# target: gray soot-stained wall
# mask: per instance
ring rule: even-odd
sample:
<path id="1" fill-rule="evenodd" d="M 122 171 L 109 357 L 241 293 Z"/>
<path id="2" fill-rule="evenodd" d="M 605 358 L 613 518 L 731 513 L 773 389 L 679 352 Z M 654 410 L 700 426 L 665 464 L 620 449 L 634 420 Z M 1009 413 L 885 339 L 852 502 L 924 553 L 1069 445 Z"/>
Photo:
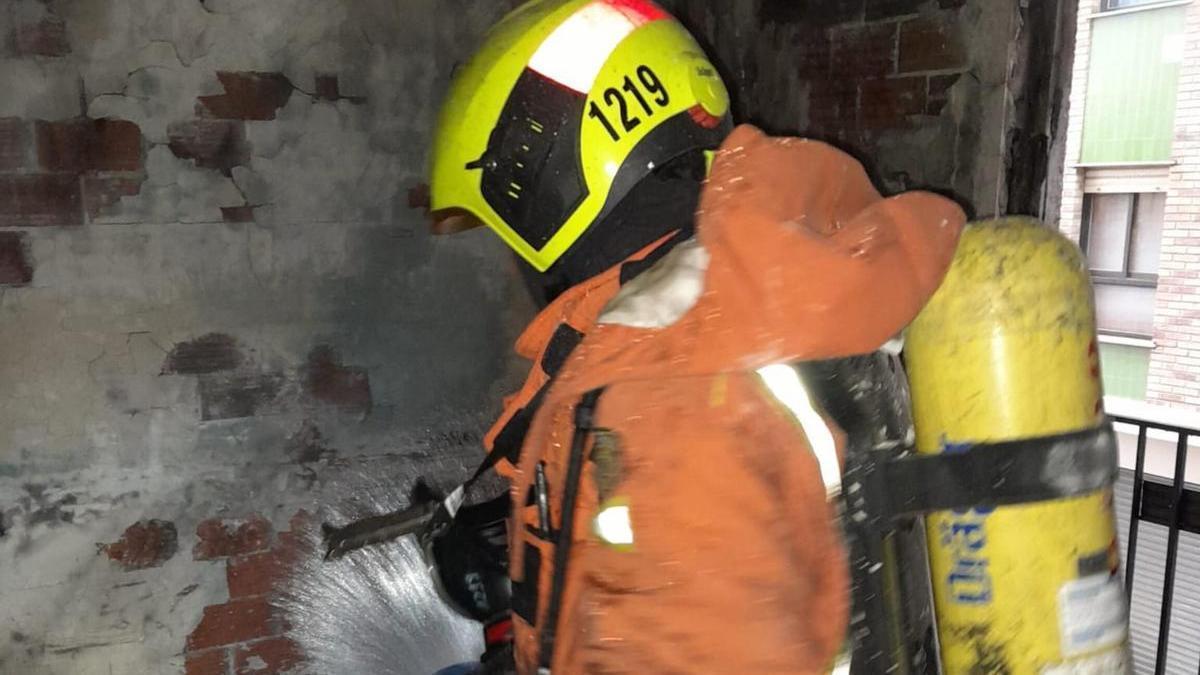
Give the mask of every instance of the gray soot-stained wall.
<path id="1" fill-rule="evenodd" d="M 409 206 L 409 189 L 422 182 L 433 116 L 452 69 L 490 24 L 515 3 L 454 0 L 110 0 L 13 0 L 0 6 L 0 673 L 148 673 L 282 670 L 294 657 L 282 620 L 265 599 L 274 589 L 251 574 L 289 543 L 289 519 L 324 502 L 347 502 L 345 514 L 355 514 L 359 484 L 394 476 L 396 508 L 417 472 L 448 483 L 477 460 L 479 437 L 525 366 L 510 354 L 513 340 L 532 311 L 510 257 L 485 231 L 436 240 L 426 233 L 422 213 Z M 428 672 L 476 646 L 472 639 L 412 661 Z"/>
<path id="2" fill-rule="evenodd" d="M 418 474 L 443 487 L 461 479 L 479 455 L 479 437 L 525 369 L 510 346 L 532 311 L 508 254 L 486 231 L 434 239 L 425 233 L 420 189 L 435 109 L 453 69 L 515 0 L 13 0 L 0 6 L 0 673 L 427 673 L 479 651 L 477 628 L 450 615 L 433 597 L 420 557 L 408 543 L 326 566 L 314 555 L 318 524 L 400 507 Z M 1026 56 L 1057 42 L 1054 12 L 1035 12 L 1013 0 L 668 0 L 729 78 L 739 120 L 832 141 L 863 159 L 886 192 L 925 186 L 952 193 L 980 216 L 1010 209 L 1037 212 L 1042 159 L 1056 139 L 1053 71 Z"/>

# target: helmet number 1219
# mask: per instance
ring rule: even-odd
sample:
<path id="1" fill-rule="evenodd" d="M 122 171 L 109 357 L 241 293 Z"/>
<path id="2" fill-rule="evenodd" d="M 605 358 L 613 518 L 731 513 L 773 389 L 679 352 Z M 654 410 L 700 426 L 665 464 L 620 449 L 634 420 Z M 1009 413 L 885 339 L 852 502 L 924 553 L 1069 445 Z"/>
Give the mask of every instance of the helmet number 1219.
<path id="1" fill-rule="evenodd" d="M 624 134 L 628 134 L 643 123 L 636 110 L 631 112 L 631 105 L 626 96 L 632 97 L 647 117 L 651 117 L 670 102 L 670 96 L 661 81 L 651 68 L 642 64 L 636 70 L 636 80 L 628 75 L 624 78 L 621 88 L 611 87 L 605 89 L 602 96 L 605 106 L 609 112 L 615 112 Z M 593 100 L 589 107 L 588 116 L 600 122 L 613 141 L 619 141 L 623 133 L 618 130 L 597 101 Z"/>

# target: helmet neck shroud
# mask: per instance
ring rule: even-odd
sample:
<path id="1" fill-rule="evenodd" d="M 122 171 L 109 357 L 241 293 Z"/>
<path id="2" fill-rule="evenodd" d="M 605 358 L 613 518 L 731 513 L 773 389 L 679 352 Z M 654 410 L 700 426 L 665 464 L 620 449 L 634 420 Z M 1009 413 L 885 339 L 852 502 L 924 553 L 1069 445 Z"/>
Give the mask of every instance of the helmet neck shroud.
<path id="1" fill-rule="evenodd" d="M 664 253 L 673 245 L 689 238 L 694 231 L 694 217 L 707 169 L 703 151 L 693 151 L 684 154 L 658 167 L 633 186 L 623 198 L 599 220 L 593 223 L 579 240 L 553 265 L 543 274 L 521 260 L 520 265 L 525 283 L 539 306 L 544 306 L 568 289 L 620 263 L 647 246 L 673 232 L 681 232 L 682 236 L 674 237 L 663 244 L 658 254 Z"/>

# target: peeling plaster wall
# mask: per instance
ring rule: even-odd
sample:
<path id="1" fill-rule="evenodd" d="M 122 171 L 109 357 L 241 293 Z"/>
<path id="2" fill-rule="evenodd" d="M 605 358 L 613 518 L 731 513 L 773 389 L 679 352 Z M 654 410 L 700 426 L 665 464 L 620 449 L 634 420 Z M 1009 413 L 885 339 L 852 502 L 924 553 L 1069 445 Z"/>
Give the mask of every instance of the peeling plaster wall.
<path id="1" fill-rule="evenodd" d="M 509 348 L 531 310 L 508 254 L 484 231 L 439 240 L 427 236 L 418 206 L 434 109 L 454 67 L 514 0 L 9 0 L 0 11 L 0 673 L 158 673 L 394 672 L 423 674 L 478 652 L 478 631 L 434 602 L 412 545 L 369 553 L 347 568 L 322 565 L 313 551 L 316 524 L 398 507 L 418 474 L 448 487 L 477 460 L 481 432 L 525 369 Z M 1046 41 L 1047 18 L 1028 23 L 1029 7 L 1014 0 L 667 0 L 709 49 L 732 86 L 738 116 L 778 133 L 801 133 L 832 141 L 862 158 L 887 192 L 924 186 L 953 194 L 980 216 L 1035 204 L 1039 187 L 1012 178 L 1043 146 L 1044 118 L 1021 107 L 1044 105 L 1045 68 L 1014 68 L 1013 58 Z M 351 591 L 368 595 L 374 613 L 359 610 Z M 303 653 L 301 647 L 334 643 L 330 653 Z M 302 610 L 279 615 L 280 602 Z"/>
<path id="2" fill-rule="evenodd" d="M 0 5 L 0 598 L 0 673 L 162 673 L 253 668 L 275 657 L 245 653 L 271 641 L 205 651 L 201 611 L 233 597 L 224 566 L 194 554 L 204 521 L 262 516 L 275 532 L 285 533 L 291 516 L 324 500 L 351 500 L 345 476 L 394 477 L 401 495 L 417 472 L 449 483 L 478 455 L 478 438 L 523 367 L 509 352 L 531 310 L 509 256 L 484 232 L 434 240 L 407 194 L 422 179 L 435 107 L 453 66 L 512 2 L 250 0 L 16 0 Z M 252 548 L 226 553 L 230 566 L 258 552 Z"/>

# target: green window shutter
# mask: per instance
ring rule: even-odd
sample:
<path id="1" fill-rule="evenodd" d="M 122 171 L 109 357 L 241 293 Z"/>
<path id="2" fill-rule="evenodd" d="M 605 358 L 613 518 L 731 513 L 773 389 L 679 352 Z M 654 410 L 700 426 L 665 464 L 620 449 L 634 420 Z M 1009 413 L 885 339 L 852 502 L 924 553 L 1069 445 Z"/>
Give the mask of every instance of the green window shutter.
<path id="1" fill-rule="evenodd" d="M 1183 50 L 1183 30 L 1187 6 L 1173 6 L 1106 17 L 1102 15 L 1093 19 L 1081 163 L 1102 163 L 1165 161 L 1171 157 L 1180 63 Z"/>
<path id="2" fill-rule="evenodd" d="M 1130 399 L 1145 400 L 1150 354 L 1150 348 L 1116 344 L 1100 343 L 1100 353 L 1102 380 L 1105 394 Z"/>

